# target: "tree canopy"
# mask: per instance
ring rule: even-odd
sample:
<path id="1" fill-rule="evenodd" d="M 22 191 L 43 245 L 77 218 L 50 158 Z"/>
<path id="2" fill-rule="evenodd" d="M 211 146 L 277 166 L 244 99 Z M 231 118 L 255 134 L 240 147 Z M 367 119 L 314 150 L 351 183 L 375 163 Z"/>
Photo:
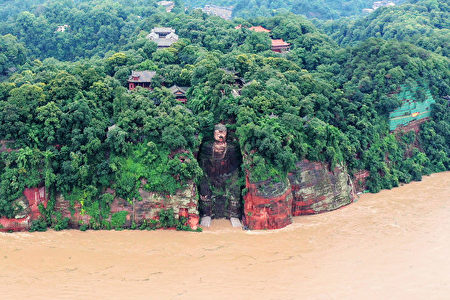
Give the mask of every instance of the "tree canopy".
<path id="1" fill-rule="evenodd" d="M 34 3 L 25 0 L 20 8 L 10 12 L 0 22 L 0 138 L 10 150 L 0 153 L 0 216 L 14 216 L 15 200 L 25 187 L 45 185 L 52 192 L 85 199 L 86 206 L 99 207 L 105 190 L 112 186 L 123 199 L 139 198 L 139 188 L 171 194 L 188 182 L 196 181 L 203 175 L 195 156 L 201 144 L 211 139 L 214 124 L 226 123 L 231 137 L 238 141 L 243 158 L 243 169 L 254 182 L 267 179 L 282 180 L 301 159 L 326 162 L 331 166 L 346 164 L 352 173 L 369 169 L 368 189 L 373 192 L 413 180 L 420 180 L 422 175 L 450 169 L 449 111 L 448 106 L 450 61 L 438 35 L 446 33 L 445 5 L 427 0 L 393 8 L 384 8 L 353 22 L 321 23 L 289 12 L 228 21 L 192 9 L 185 12 L 179 1 L 171 14 L 151 1 L 81 1 L 59 0 Z M 435 97 L 431 120 L 421 125 L 420 132 L 393 133 L 388 130 L 389 114 L 402 104 L 397 96 L 402 86 L 418 86 Z M 371 22 L 391 16 L 393 22 L 381 21 L 387 30 L 389 24 L 406 24 L 402 10 L 412 11 L 433 29 L 420 36 L 435 41 L 433 46 L 423 44 L 414 34 L 395 32 L 378 35 L 369 32 L 375 29 Z M 181 38 L 168 48 L 160 49 L 146 37 L 154 27 L 172 27 Z M 132 71 L 156 71 L 150 90 L 138 87 L 130 92 L 126 82 Z M 271 52 L 271 39 L 282 39 L 291 44 L 291 51 L 284 53 Z M 187 88 L 187 104 L 178 103 L 169 88 L 173 85 Z M 370 26 L 365 34 L 342 35 L 343 29 Z M 271 33 L 252 32 L 249 27 L 261 25 Z M 69 25 L 64 31 L 56 31 L 61 25 Z M 9 1 L 7 6 L 13 6 L 16 1 Z"/>

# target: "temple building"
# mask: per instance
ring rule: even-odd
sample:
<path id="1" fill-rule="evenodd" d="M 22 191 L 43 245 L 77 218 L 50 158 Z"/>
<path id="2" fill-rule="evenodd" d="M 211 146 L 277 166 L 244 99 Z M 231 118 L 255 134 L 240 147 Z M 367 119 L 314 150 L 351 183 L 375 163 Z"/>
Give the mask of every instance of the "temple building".
<path id="1" fill-rule="evenodd" d="M 57 27 L 56 32 L 65 32 L 70 26 L 66 24 L 64 25 L 60 25 Z"/>
<path id="2" fill-rule="evenodd" d="M 171 28 L 167 27 L 154 27 L 151 32 L 147 37 L 149 39 L 155 42 L 158 46 L 158 48 L 166 48 L 170 47 L 173 43 L 177 42 L 179 38 L 178 35 L 175 34 L 175 30 Z"/>
<path id="3" fill-rule="evenodd" d="M 275 52 L 282 53 L 286 52 L 290 50 L 290 43 L 286 43 L 283 39 L 272 39 L 271 44 L 272 42 L 271 49 L 271 50 Z"/>
<path id="4" fill-rule="evenodd" d="M 272 31 L 261 26 L 253 26 L 248 29 L 255 32 L 264 32 L 269 33 Z"/>
<path id="5" fill-rule="evenodd" d="M 291 44 L 286 42 L 282 39 L 271 39 L 271 50 L 278 53 L 283 53 L 289 51 L 290 49 Z M 253 26 L 248 28 L 250 30 L 256 32 L 262 32 L 270 34 L 271 32 L 272 31 L 261 26 Z M 242 26 L 240 25 L 234 28 L 238 29 L 242 28 Z"/>
<path id="6" fill-rule="evenodd" d="M 173 94 L 176 100 L 185 104 L 187 102 L 186 93 L 188 87 L 180 87 L 176 85 L 171 86 L 169 89 Z"/>
<path id="7" fill-rule="evenodd" d="M 156 73 L 155 71 L 132 71 L 132 73 L 128 80 L 129 91 L 134 89 L 138 86 L 151 90 L 151 83 L 153 78 L 155 77 Z"/>

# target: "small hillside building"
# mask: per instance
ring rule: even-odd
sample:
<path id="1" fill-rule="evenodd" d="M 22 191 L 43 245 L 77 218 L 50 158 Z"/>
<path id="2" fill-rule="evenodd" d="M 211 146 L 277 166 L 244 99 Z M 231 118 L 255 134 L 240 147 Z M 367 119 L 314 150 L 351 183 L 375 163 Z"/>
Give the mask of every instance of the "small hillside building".
<path id="1" fill-rule="evenodd" d="M 154 27 L 151 32 L 147 37 L 149 39 L 155 42 L 158 46 L 158 48 L 166 48 L 170 47 L 173 43 L 177 42 L 179 38 L 178 35 L 175 34 L 175 30 L 171 28 L 167 27 Z"/>
<path id="2" fill-rule="evenodd" d="M 180 87 L 176 85 L 173 86 L 168 89 L 173 93 L 173 94 L 176 100 L 185 104 L 187 102 L 186 93 L 188 87 Z"/>
<path id="3" fill-rule="evenodd" d="M 283 39 L 272 39 L 271 44 L 271 50 L 275 52 L 282 53 L 286 52 L 290 50 L 290 43 L 286 43 Z"/>
<path id="4" fill-rule="evenodd" d="M 56 32 L 65 32 L 70 26 L 66 24 L 64 25 L 60 25 L 57 27 Z"/>
<path id="5" fill-rule="evenodd" d="M 255 32 L 264 32 L 269 33 L 272 31 L 261 26 L 253 26 L 248 29 Z"/>
<path id="6" fill-rule="evenodd" d="M 132 71 L 132 73 L 128 80 L 129 91 L 134 89 L 138 86 L 151 90 L 151 85 L 152 79 L 156 76 L 156 72 L 154 71 Z"/>

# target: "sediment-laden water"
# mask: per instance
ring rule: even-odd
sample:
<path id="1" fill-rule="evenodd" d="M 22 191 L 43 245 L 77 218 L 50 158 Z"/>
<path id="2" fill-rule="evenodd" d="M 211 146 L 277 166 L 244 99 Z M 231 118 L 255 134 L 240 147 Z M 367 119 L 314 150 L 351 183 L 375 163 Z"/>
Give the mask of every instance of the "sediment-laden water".
<path id="1" fill-rule="evenodd" d="M 336 211 L 319 215 L 295 218 L 295 223 L 282 230 L 257 232 L 235 230 L 224 220 L 214 221 L 212 228 L 200 233 L 165 231 L 94 231 L 82 232 L 73 230 L 58 232 L 0 234 L 0 299 L 66 299 L 195 299 L 425 299 L 448 299 L 450 295 L 450 171 L 425 177 L 422 181 L 379 193 L 362 195 L 358 202 Z"/>

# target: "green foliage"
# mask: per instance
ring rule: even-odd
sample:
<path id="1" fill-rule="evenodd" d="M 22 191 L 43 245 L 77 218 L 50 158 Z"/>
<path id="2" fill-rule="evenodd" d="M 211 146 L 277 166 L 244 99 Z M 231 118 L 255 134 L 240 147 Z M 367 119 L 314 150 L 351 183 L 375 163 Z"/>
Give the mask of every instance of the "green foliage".
<path id="1" fill-rule="evenodd" d="M 53 176 L 53 171 L 49 165 L 45 164 L 46 157 L 51 157 L 50 152 L 43 152 L 36 149 L 32 149 L 27 147 L 16 151 L 1 153 L 2 159 L 4 163 L 3 167 L 0 165 L 0 215 L 6 216 L 10 218 L 14 216 L 18 208 L 14 207 L 13 202 L 17 199 L 21 197 L 23 192 L 26 187 L 36 187 L 40 186 L 44 179 L 43 174 L 47 174 L 50 183 Z"/>
<path id="2" fill-rule="evenodd" d="M 140 230 L 154 230 L 162 228 L 167 229 L 172 229 L 174 228 L 179 231 L 193 231 L 202 232 L 201 228 L 195 229 L 197 230 L 192 230 L 188 224 L 188 219 L 184 217 L 175 218 L 173 207 L 169 209 L 161 209 L 158 214 L 158 219 L 144 219 L 141 223 L 137 228 Z"/>
<path id="3" fill-rule="evenodd" d="M 354 20 L 342 19 L 334 22 L 330 22 L 325 25 L 325 30 L 342 45 L 354 44 L 372 37 L 409 42 L 447 57 L 449 56 L 450 29 L 448 21 L 449 3 L 445 1 L 423 0 L 413 0 L 402 5 L 379 9 L 363 18 Z"/>
<path id="4" fill-rule="evenodd" d="M 162 148 L 158 148 L 152 141 L 145 144 L 139 144 L 132 147 L 127 157 L 119 156 L 112 158 L 112 169 L 116 171 L 115 184 L 114 186 L 118 196 L 130 201 L 134 198 L 141 199 L 138 189 L 142 187 L 149 191 L 174 194 L 176 190 L 182 188 L 187 181 L 191 180 L 195 180 L 203 174 L 197 162 L 191 153 L 182 153 L 171 156 L 169 151 Z"/>
<path id="5" fill-rule="evenodd" d="M 159 228 L 160 228 L 160 224 L 158 220 L 150 219 L 151 220 L 144 219 L 139 227 L 140 230 L 155 230 Z"/>
<path id="6" fill-rule="evenodd" d="M 327 23 L 323 26 L 329 37 L 306 18 L 288 13 L 284 10 L 324 19 L 355 14 L 372 3 L 367 1 L 327 1 L 306 3 L 299 1 L 252 1 L 217 0 L 217 4 L 235 5 L 234 16 L 271 16 L 230 21 L 208 16 L 197 10 L 185 12 L 179 2 L 173 13 L 166 13 L 152 1 L 90 1 L 23 1 L 9 0 L 0 11 L 0 141 L 11 141 L 0 152 L 0 216 L 14 217 L 18 210 L 13 204 L 26 187 L 45 186 L 52 195 L 63 194 L 72 204 L 80 203 L 83 214 L 91 216 L 90 229 L 117 227 L 109 222 L 112 195 L 103 192 L 106 188 L 113 187 L 118 196 L 131 202 L 140 200 L 139 189 L 166 194 L 170 194 L 203 176 L 195 155 L 204 137 L 210 137 L 215 123 L 228 124 L 230 140 L 239 144 L 243 157 L 243 169 L 250 172 L 251 181 L 282 181 L 300 159 L 328 162 L 331 167 L 344 162 L 352 171 L 365 169 L 371 172 L 368 185 L 371 192 L 419 179 L 421 175 L 450 169 L 449 109 L 446 98 L 450 93 L 449 77 L 447 3 L 428 0 L 414 1 L 392 8 L 381 8 L 364 18 Z M 389 132 L 388 115 L 401 104 L 395 96 L 401 86 L 417 84 L 430 91 L 437 104 L 432 106 L 431 119 L 422 125 L 419 135 L 395 135 Z M 159 49 L 146 37 L 155 26 L 173 27 L 181 39 L 166 49 Z M 157 74 L 152 83 L 153 91 L 137 88 L 130 93 L 125 87 L 131 70 L 154 70 Z M 251 25 L 271 29 L 270 37 L 290 42 L 292 51 L 282 54 L 271 52 L 269 34 L 249 31 Z M 52 213 L 54 203 L 52 199 L 45 215 L 50 227 L 64 229 L 67 220 Z M 152 229 L 169 224 L 183 228 L 187 224 L 174 222 L 169 213 L 162 212 L 164 224 L 149 221 L 142 227 Z M 187 86 L 187 105 L 177 102 L 168 86 Z M 69 24 L 65 32 L 56 32 L 57 25 Z M 425 95 L 419 92 L 414 96 L 420 100 Z"/>
<path id="7" fill-rule="evenodd" d="M 121 211 L 113 214 L 112 213 L 111 220 L 111 227 L 115 229 L 116 230 L 123 230 L 124 226 L 126 223 L 126 218 L 128 214 L 129 213 L 125 211 Z"/>
<path id="8" fill-rule="evenodd" d="M 36 220 L 33 220 L 32 222 L 29 231 L 32 232 L 43 232 L 47 230 L 47 223 L 44 218 L 40 218 Z"/>
<path id="9" fill-rule="evenodd" d="M 170 228 L 177 227 L 179 220 L 175 219 L 174 214 L 174 212 L 172 208 L 165 210 L 164 209 L 160 210 L 159 215 L 159 222 L 162 228 Z"/>
<path id="10" fill-rule="evenodd" d="M 330 0 L 316 1 L 288 0 L 280 0 L 276 1 L 264 0 L 256 1 L 234 0 L 185 0 L 186 4 L 193 7 L 197 7 L 209 4 L 213 4 L 225 6 L 233 6 L 233 16 L 245 18 L 260 16 L 272 16 L 280 12 L 290 11 L 296 14 L 304 15 L 312 18 L 329 19 L 333 19 L 341 17 L 361 14 L 363 8 L 371 7 L 373 2 L 366 0 L 345 1 L 341 0 L 334 1 Z"/>
<path id="11" fill-rule="evenodd" d="M 10 34 L 2 36 L 0 34 L 0 75 L 4 75 L 6 74 L 15 72 L 15 69 L 26 62 L 26 52 L 25 48 L 22 43 L 18 42 L 16 37 Z"/>
<path id="12" fill-rule="evenodd" d="M 70 218 L 66 217 L 63 218 L 61 212 L 55 212 L 54 217 L 54 219 L 52 219 L 52 228 L 56 231 L 67 229 L 69 225 Z"/>

